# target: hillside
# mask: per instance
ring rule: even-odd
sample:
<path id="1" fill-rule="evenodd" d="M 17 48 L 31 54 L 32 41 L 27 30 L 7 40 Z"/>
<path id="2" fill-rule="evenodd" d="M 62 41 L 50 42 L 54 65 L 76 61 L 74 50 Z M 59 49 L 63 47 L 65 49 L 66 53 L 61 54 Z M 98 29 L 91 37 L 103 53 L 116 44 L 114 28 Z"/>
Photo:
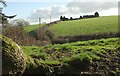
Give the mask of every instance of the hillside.
<path id="1" fill-rule="evenodd" d="M 38 28 L 44 25 L 39 26 L 41 25 L 37 24 L 36 25 L 32 25 L 24 26 L 24 30 L 27 32 L 29 32 L 33 31 Z"/>
<path id="2" fill-rule="evenodd" d="M 93 40 L 78 42 L 63 44 L 58 44 L 45 46 L 41 47 L 31 46 L 21 46 L 24 51 L 25 54 L 27 55 L 28 61 L 27 65 L 29 65 L 26 70 L 24 74 L 40 74 L 55 75 L 55 76 L 60 74 L 61 75 L 67 74 L 84 75 L 107 76 L 105 75 L 114 76 L 119 76 L 120 70 L 120 69 L 116 67 L 120 67 L 119 64 L 119 58 L 120 60 L 119 53 L 120 55 L 119 51 L 120 47 L 117 45 L 119 45 L 118 38 L 111 38 L 107 39 Z"/>
<path id="3" fill-rule="evenodd" d="M 85 35 L 99 33 L 113 32 L 117 32 L 118 30 L 118 17 L 116 16 L 107 16 L 103 17 L 91 18 L 79 20 L 65 21 L 61 21 L 61 22 L 50 27 L 50 29 L 54 32 L 56 36 L 60 36 L 73 35 Z"/>

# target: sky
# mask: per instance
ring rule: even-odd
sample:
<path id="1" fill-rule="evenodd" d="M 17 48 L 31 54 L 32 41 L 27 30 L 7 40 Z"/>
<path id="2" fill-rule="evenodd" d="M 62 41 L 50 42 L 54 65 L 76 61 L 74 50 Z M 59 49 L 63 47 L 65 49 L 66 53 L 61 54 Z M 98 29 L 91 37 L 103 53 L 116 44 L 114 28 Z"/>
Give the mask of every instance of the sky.
<path id="1" fill-rule="evenodd" d="M 57 0 L 5 0 L 7 3 L 7 7 L 4 8 L 3 11 L 5 13 L 8 15 L 12 15 L 16 14 L 17 15 L 16 19 L 24 19 L 28 21 L 32 24 L 34 24 L 38 23 L 38 18 L 42 18 L 41 19 L 43 23 L 45 22 L 49 23 L 50 21 L 50 17 L 51 19 L 51 21 L 59 20 L 59 18 L 61 15 L 66 17 L 71 18 L 69 17 L 77 18 L 84 15 L 92 15 L 96 12 L 99 12 L 100 16 L 107 16 L 114 15 L 118 15 L 118 0 L 59 0 L 61 1 Z"/>

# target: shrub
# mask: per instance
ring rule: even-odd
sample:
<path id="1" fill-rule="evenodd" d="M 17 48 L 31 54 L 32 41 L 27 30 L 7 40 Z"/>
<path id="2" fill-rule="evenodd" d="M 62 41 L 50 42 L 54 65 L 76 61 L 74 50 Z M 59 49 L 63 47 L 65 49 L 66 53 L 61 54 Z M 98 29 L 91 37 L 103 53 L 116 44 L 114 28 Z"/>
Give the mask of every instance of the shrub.
<path id="1" fill-rule="evenodd" d="M 70 42 L 81 41 L 90 40 L 97 39 L 106 38 L 110 38 L 119 37 L 119 33 L 111 32 L 107 32 L 109 33 L 99 33 L 86 35 L 76 35 L 68 36 L 70 35 L 66 36 L 62 36 L 56 37 L 52 40 L 53 45 L 55 43 L 61 43 L 59 44 Z"/>
<path id="2" fill-rule="evenodd" d="M 22 27 L 18 26 L 8 26 L 4 29 L 3 30 L 3 35 L 4 35 L 10 38 L 17 43 L 21 45 L 25 43 L 28 44 L 29 44 L 30 40 L 29 42 L 30 38 L 27 34 L 23 29 Z"/>

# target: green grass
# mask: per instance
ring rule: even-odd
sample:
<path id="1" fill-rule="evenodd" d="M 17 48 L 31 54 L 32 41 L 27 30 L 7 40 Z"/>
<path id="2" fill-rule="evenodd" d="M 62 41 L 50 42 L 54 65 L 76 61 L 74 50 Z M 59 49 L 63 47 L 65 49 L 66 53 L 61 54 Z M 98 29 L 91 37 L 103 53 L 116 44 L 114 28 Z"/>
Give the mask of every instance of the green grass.
<path id="1" fill-rule="evenodd" d="M 76 72 L 77 68 L 79 72 L 83 68 L 91 67 L 92 64 L 94 66 L 91 68 L 95 68 L 96 64 L 101 67 L 105 66 L 110 67 L 108 68 L 112 67 L 108 65 L 116 66 L 114 68 L 114 70 L 108 69 L 111 71 L 119 72 L 120 69 L 117 69 L 118 64 L 119 65 L 117 61 L 119 58 L 119 50 L 120 48 L 119 43 L 119 39 L 117 38 L 109 38 L 107 39 L 91 40 L 85 41 L 81 41 L 63 44 L 58 44 L 43 46 L 42 47 L 36 46 L 21 46 L 28 59 L 27 60 L 27 68 L 28 70 L 36 72 L 38 70 L 45 70 L 46 74 L 48 73 L 52 73 L 57 72 L 63 73 L 70 70 Z M 55 34 L 55 36 L 75 35 L 84 35 L 89 34 L 100 33 L 117 32 L 118 30 L 118 20 L 117 16 L 107 16 L 105 17 L 94 18 L 88 19 L 79 20 L 69 21 L 63 21 L 50 27 L 50 29 L 52 29 Z M 32 31 L 38 28 L 38 25 L 34 25 L 36 26 L 30 26 L 23 28 L 28 32 Z M 107 71 L 106 67 L 103 69 Z"/>
<path id="2" fill-rule="evenodd" d="M 36 55 L 39 54 L 40 47 L 36 46 L 21 46 L 24 52 L 27 56 L 34 54 Z"/>
<path id="3" fill-rule="evenodd" d="M 39 26 L 41 25 L 37 24 L 35 25 L 24 26 L 24 30 L 27 32 L 29 32 L 33 31 L 38 28 L 44 25 Z"/>
<path id="4" fill-rule="evenodd" d="M 117 32 L 118 30 L 118 17 L 116 16 L 106 16 L 104 17 L 92 18 L 79 20 L 67 21 L 63 21 L 50 27 L 51 31 L 52 29 L 53 31 L 54 32 L 56 36 L 60 36 L 71 35 L 84 35 L 88 34 L 86 35 L 90 34 L 99 33 L 114 32 Z"/>
<path id="5" fill-rule="evenodd" d="M 71 71 L 77 72 L 76 71 L 76 70 L 81 71 L 79 70 L 86 69 L 88 67 L 92 67 L 90 66 L 92 63 L 94 69 L 97 61 L 97 63 L 100 66 L 109 66 L 106 64 L 114 64 L 109 62 L 111 62 L 118 59 L 119 51 L 120 48 L 118 40 L 120 40 L 117 38 L 111 38 L 107 39 L 93 40 L 77 42 L 63 44 L 59 44 L 49 45 L 41 47 L 35 46 L 21 46 L 21 47 L 26 55 L 28 59 L 27 60 L 27 67 L 28 71 L 30 68 L 31 73 L 33 70 L 35 73 L 38 69 L 45 70 L 46 74 L 49 73 L 59 72 L 64 74 L 64 72 L 69 71 L 71 70 L 69 69 L 75 69 Z M 114 62 L 115 66 L 114 70 L 115 72 L 119 72 L 120 69 L 115 68 L 119 65 L 117 62 Z M 31 72 L 31 68 L 32 70 Z M 36 71 L 34 71 L 35 69 Z"/>
<path id="6" fill-rule="evenodd" d="M 62 60 L 60 59 L 64 60 L 64 56 L 66 59 L 66 57 L 70 58 L 72 57 L 76 57 L 76 54 L 78 58 L 79 56 L 81 60 L 85 57 L 89 58 L 91 60 L 95 58 L 99 59 L 100 58 L 96 55 L 99 54 L 106 53 L 106 50 L 113 50 L 117 49 L 119 43 L 118 42 L 118 38 L 110 38 L 108 39 L 93 40 L 85 41 L 77 42 L 62 44 L 49 45 L 41 47 L 35 46 L 21 46 L 26 55 L 28 56 L 32 55 L 41 56 L 45 59 L 43 60 Z"/>

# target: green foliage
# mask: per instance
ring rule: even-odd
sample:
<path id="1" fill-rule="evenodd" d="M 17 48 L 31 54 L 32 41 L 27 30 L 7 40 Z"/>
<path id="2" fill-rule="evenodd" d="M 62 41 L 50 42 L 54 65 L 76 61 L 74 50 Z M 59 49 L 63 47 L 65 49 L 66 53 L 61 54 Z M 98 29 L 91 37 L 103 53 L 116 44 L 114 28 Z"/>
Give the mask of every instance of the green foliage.
<path id="1" fill-rule="evenodd" d="M 60 36 L 73 35 L 85 35 L 99 33 L 114 32 L 118 32 L 118 17 L 116 16 L 104 16 L 106 17 L 102 17 L 94 18 L 86 19 L 71 21 L 63 21 L 50 27 L 51 31 L 52 29 L 53 31 L 54 32 L 56 36 Z"/>

